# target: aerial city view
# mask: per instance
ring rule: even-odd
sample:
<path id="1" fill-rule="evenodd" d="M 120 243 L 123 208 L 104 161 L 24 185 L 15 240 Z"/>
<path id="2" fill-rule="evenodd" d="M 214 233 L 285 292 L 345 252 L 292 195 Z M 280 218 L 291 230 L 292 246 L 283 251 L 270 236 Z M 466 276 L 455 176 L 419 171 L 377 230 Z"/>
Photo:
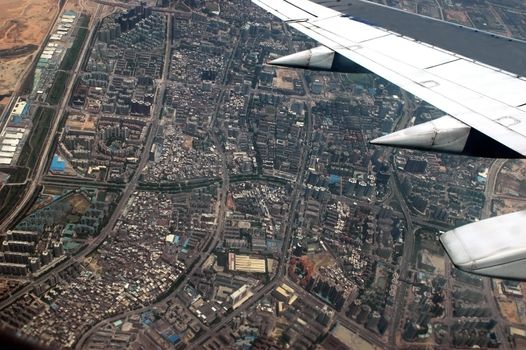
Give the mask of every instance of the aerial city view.
<path id="1" fill-rule="evenodd" d="M 526 349 L 526 234 L 520 225 L 505 219 L 526 208 L 526 140 L 516 142 L 504 132 L 524 133 L 519 124 L 526 113 L 526 3 L 521 0 L 0 0 L 0 333 L 5 338 L 42 349 Z M 475 104 L 496 111 L 492 103 L 506 103 L 507 115 L 495 120 L 478 120 L 454 111 L 471 102 L 468 92 L 446 88 L 441 76 L 453 85 L 472 65 L 499 70 L 517 88 L 483 92 L 480 89 L 498 86 L 489 81 L 472 89 L 484 97 Z M 461 148 L 438 148 L 441 120 L 463 132 Z M 432 146 L 406 142 L 412 131 L 433 124 Z M 419 48 L 437 51 L 437 57 L 390 42 L 392 34 L 377 26 L 417 40 L 397 35 L 394 39 L 421 45 L 426 38 L 432 43 Z M 465 62 L 465 67 L 449 74 L 444 66 Z M 289 55 L 307 50 L 310 56 L 304 62 Z M 327 67 L 315 66 L 325 52 L 331 60 Z M 392 141 L 392 133 L 404 129 L 403 141 Z M 406 74 L 422 74 L 420 80 L 400 80 Z M 441 100 L 429 93 L 442 84 Z M 472 254 L 494 249 L 479 261 Z M 493 217 L 503 219 L 492 226 L 482 220 Z M 363 31 L 346 30 L 347 25 L 363 26 Z M 458 104 L 442 108 L 445 97 Z M 472 85 L 465 79 L 458 84 L 470 90 Z M 475 240 L 466 246 L 464 239 L 470 233 Z M 423 73 L 433 71 L 434 81 Z M 383 30 L 378 40 L 374 30 Z"/>

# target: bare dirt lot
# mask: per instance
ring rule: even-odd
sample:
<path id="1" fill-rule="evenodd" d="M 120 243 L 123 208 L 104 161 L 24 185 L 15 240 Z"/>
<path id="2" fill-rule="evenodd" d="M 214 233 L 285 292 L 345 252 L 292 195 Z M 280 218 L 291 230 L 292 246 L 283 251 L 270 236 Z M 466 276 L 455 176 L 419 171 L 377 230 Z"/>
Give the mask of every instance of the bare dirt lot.
<path id="1" fill-rule="evenodd" d="M 54 0 L 0 0 L 0 50 L 10 50 L 26 46 L 30 46 L 35 49 L 41 44 L 58 9 L 58 2 Z M 11 94 L 18 79 L 29 63 L 34 50 L 28 50 L 22 55 L 17 54 L 12 57 L 4 57 L 0 59 L 0 95 Z M 4 99 L 0 102 L 5 103 L 8 99 Z"/>
<path id="2" fill-rule="evenodd" d="M 294 80 L 299 79 L 297 72 L 291 69 L 276 69 L 276 76 L 273 80 L 273 86 L 276 88 L 286 90 L 293 90 L 294 87 L 293 82 Z"/>
<path id="3" fill-rule="evenodd" d="M 57 1 L 53 0 L 1 0 L 0 4 L 2 8 L 0 12 L 0 49 L 11 48 L 28 44 L 40 44 L 48 30 L 52 20 L 58 8 Z"/>
<path id="4" fill-rule="evenodd" d="M 4 95 L 11 94 L 14 88 L 15 83 L 18 81 L 18 77 L 20 77 L 31 60 L 31 55 L 29 56 L 11 59 L 6 60 L 0 59 L 0 95 Z M 9 99 L 4 99 L 7 103 Z"/>
<path id="5" fill-rule="evenodd" d="M 64 11 L 72 10 L 78 13 L 82 12 L 92 14 L 94 13 L 97 7 L 97 3 L 93 1 L 87 0 L 67 0 L 67 1 L 64 6 Z M 113 10 L 118 11 L 118 7 L 116 10 L 112 7 L 106 7 L 107 9 L 111 9 L 111 11 L 104 11 L 110 14 Z"/>
<path id="6" fill-rule="evenodd" d="M 95 130 L 95 126 L 97 119 L 98 118 L 90 115 L 86 116 L 82 115 L 69 115 L 67 121 L 66 120 L 66 125 L 71 128 L 77 130 L 82 130 L 93 131 Z"/>
<path id="7" fill-rule="evenodd" d="M 518 197 L 524 197 L 526 194 L 526 162 L 522 160 L 508 160 L 498 175 L 496 190 L 496 194 L 500 194 L 513 196 Z"/>
<path id="8" fill-rule="evenodd" d="M 335 264 L 336 262 L 335 260 L 330 253 L 326 252 L 316 254 L 308 256 L 313 263 L 315 267 L 315 271 L 317 272 L 318 271 L 320 267 L 327 267 Z"/>
<path id="9" fill-rule="evenodd" d="M 502 215 L 526 209 L 526 201 L 520 198 L 514 199 L 504 198 L 497 198 L 499 197 L 493 199 L 493 205 L 498 215 Z"/>
<path id="10" fill-rule="evenodd" d="M 519 324 L 520 322 L 521 321 L 517 311 L 517 305 L 511 300 L 502 300 L 498 302 L 498 303 L 501 313 L 505 319 L 512 323 Z"/>
<path id="11" fill-rule="evenodd" d="M 471 22 L 466 12 L 461 10 L 453 10 L 447 9 L 449 10 L 444 10 L 445 18 L 446 21 L 448 21 L 460 24 L 467 26 L 472 26 Z"/>

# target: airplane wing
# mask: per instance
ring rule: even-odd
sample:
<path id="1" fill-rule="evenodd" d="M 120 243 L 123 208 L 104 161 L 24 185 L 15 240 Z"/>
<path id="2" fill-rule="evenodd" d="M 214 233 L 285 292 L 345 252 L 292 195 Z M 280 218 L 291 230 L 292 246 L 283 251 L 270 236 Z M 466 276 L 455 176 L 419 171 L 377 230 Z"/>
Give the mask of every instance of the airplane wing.
<path id="1" fill-rule="evenodd" d="M 507 67 L 514 67 L 515 73 L 497 68 L 472 58 L 425 43 L 352 17 L 353 7 L 343 13 L 308 0 L 251 0 L 256 4 L 278 17 L 294 28 L 319 42 L 321 46 L 273 60 L 269 64 L 310 69 L 345 72 L 370 71 L 388 80 L 445 112 L 446 116 L 384 136 L 372 141 L 377 144 L 488 157 L 526 158 L 526 79 L 520 74 L 525 71 L 507 59 Z M 526 210 L 470 224 L 445 233 L 439 239 L 455 265 L 461 269 L 483 275 L 526 280 L 526 230 L 523 224 L 526 217 Z M 486 61 L 499 62 L 495 55 L 488 54 Z"/>
<path id="2" fill-rule="evenodd" d="M 283 20 L 292 27 L 319 42 L 323 46 L 307 53 L 300 53 L 280 58 L 271 63 L 287 66 L 313 68 L 312 63 L 318 54 L 325 58 L 328 54 L 353 63 L 388 80 L 446 113 L 448 117 L 414 129 L 410 128 L 378 139 L 372 143 L 428 150 L 434 150 L 480 156 L 515 158 L 526 157 L 526 78 L 488 65 L 469 58 L 355 19 L 348 15 L 307 0 L 253 0 L 253 2 Z M 326 62 L 325 70 L 330 70 L 330 60 Z M 298 60 L 305 57 L 303 62 Z"/>

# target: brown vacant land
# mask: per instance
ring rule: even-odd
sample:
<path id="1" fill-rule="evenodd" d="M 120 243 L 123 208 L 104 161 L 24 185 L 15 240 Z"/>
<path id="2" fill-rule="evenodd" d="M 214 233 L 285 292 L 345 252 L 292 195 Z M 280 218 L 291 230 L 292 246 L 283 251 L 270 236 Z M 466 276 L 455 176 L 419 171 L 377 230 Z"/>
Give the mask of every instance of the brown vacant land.
<path id="1" fill-rule="evenodd" d="M 4 53 L 0 59 L 0 95 L 7 95 L 13 92 L 14 86 L 30 61 L 29 57 L 34 54 L 39 45 L 41 44 L 58 9 L 58 2 L 55 0 L 0 0 L 1 11 L 0 12 L 0 52 Z M 7 102 L 6 98 L 1 102 Z"/>
<path id="2" fill-rule="evenodd" d="M 278 69 L 280 68 L 276 69 L 276 76 L 273 80 L 273 86 L 279 89 L 288 90 L 293 90 L 294 86 L 293 81 L 299 79 L 299 78 L 296 71 L 291 69 Z"/>
<path id="3" fill-rule="evenodd" d="M 27 56 L 26 57 L 22 57 L 10 59 L 0 59 L 0 95 L 9 95 L 11 94 L 18 79 L 23 73 L 28 64 L 31 62 L 31 58 Z"/>
<path id="4" fill-rule="evenodd" d="M 470 20 L 466 11 L 460 10 L 456 10 L 446 9 L 448 10 L 444 10 L 445 20 L 448 21 L 460 24 L 465 26 L 469 26 L 469 27 L 473 26 Z"/>
<path id="5" fill-rule="evenodd" d="M 0 49 L 8 49 L 29 44 L 39 45 L 43 39 L 48 30 L 52 20 L 58 8 L 58 3 L 54 0 L 1 0 L 2 11 L 0 11 Z"/>

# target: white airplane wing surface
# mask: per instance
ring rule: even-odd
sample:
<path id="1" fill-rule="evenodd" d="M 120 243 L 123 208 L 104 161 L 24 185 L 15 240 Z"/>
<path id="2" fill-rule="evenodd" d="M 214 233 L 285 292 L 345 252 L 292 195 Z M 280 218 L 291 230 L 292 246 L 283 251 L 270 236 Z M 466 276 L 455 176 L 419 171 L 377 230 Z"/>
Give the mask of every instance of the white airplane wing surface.
<path id="1" fill-rule="evenodd" d="M 253 0 L 253 2 L 283 20 L 292 27 L 319 42 L 321 46 L 270 61 L 274 65 L 343 72 L 370 71 L 388 80 L 445 112 L 446 116 L 384 136 L 372 141 L 377 144 L 488 157 L 521 158 L 526 157 L 526 79 L 519 74 L 509 72 L 456 53 L 399 34 L 352 17 L 353 6 L 343 13 L 308 0 Z M 461 269 L 483 275 L 526 280 L 526 229 L 524 225 L 525 211 L 469 224 L 441 235 L 441 241 L 455 265 Z M 485 55 L 494 62 L 500 62 L 492 55 Z M 330 6 L 340 7 L 344 6 L 338 1 Z M 507 66 L 523 66 L 513 64 L 508 61 Z M 480 53 L 482 48 L 473 46 Z"/>
<path id="2" fill-rule="evenodd" d="M 522 157 L 526 156 L 526 79 L 516 75 L 462 56 L 401 35 L 376 26 L 369 25 L 340 12 L 306 0 L 253 0 L 253 2 L 281 19 L 294 28 L 317 41 L 325 47 L 358 65 L 388 80 L 438 108 L 463 124 L 452 122 L 449 116 L 445 122 L 441 122 L 446 130 L 457 129 L 466 126 L 472 128 L 509 149 L 511 153 L 498 148 L 498 154 L 489 149 L 486 155 L 482 149 L 477 155 L 472 152 L 460 152 L 458 142 L 451 149 L 451 137 L 447 138 L 445 147 L 433 144 L 434 134 L 426 141 L 414 137 L 416 132 L 421 136 L 423 127 L 415 131 L 410 129 L 375 140 L 373 143 L 424 149 L 432 149 L 484 156 Z M 274 64 L 288 65 L 300 67 L 297 54 L 277 59 Z M 436 130 L 436 124 L 428 125 L 426 131 Z M 471 149 L 478 146 L 470 145 Z"/>

